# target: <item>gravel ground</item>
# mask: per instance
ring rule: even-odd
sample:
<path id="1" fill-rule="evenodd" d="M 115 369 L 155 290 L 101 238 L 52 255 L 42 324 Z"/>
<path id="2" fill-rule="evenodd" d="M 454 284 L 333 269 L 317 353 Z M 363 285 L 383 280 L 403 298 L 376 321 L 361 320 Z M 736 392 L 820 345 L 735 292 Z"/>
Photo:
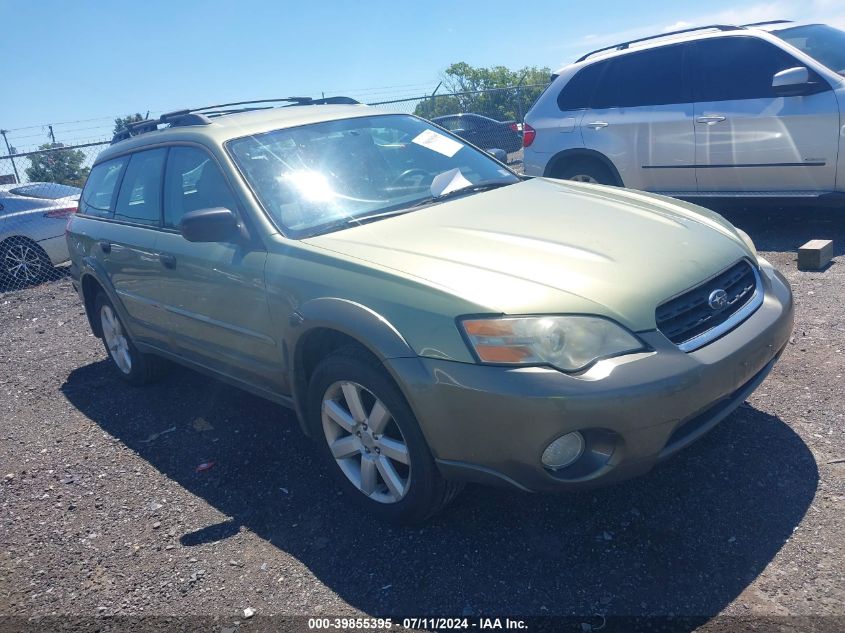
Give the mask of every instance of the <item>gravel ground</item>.
<path id="1" fill-rule="evenodd" d="M 469 487 L 452 507 L 422 528 L 395 528 L 378 524 L 340 499 L 289 411 L 189 371 L 175 368 L 163 382 L 144 388 L 127 387 L 110 372 L 101 343 L 90 334 L 82 308 L 67 279 L 0 297 L 0 616 L 93 615 L 204 615 L 235 623 L 249 607 L 260 615 L 574 615 L 597 626 L 603 614 L 689 616 L 685 629 L 720 630 L 718 616 L 799 616 L 791 622 L 804 631 L 810 616 L 845 616 L 845 398 L 842 387 L 845 370 L 845 219 L 839 212 L 758 210 L 725 213 L 756 240 L 759 249 L 791 280 L 797 301 L 795 337 L 771 375 L 753 397 L 709 435 L 645 477 L 599 491 L 550 496 Z M 797 272 L 794 249 L 814 236 L 836 239 L 837 261 L 822 273 Z M 209 462 L 214 467 L 197 473 L 197 465 Z"/>

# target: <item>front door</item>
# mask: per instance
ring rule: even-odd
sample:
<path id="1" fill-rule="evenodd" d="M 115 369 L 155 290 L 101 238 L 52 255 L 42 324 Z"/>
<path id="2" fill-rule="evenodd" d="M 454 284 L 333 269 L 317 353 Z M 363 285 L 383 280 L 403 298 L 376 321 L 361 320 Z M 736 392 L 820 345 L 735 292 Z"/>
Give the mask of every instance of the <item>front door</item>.
<path id="1" fill-rule="evenodd" d="M 186 241 L 177 230 L 183 213 L 210 207 L 225 207 L 238 213 L 238 205 L 215 160 L 202 148 L 191 146 L 173 146 L 170 151 L 165 172 L 163 230 L 156 245 L 160 269 L 159 298 L 171 317 L 174 344 L 180 354 L 190 360 L 230 376 L 273 391 L 277 390 L 281 380 L 281 351 L 276 345 L 271 325 L 264 280 L 264 269 L 267 252 L 258 246 L 230 243 L 194 243 Z"/>
<path id="2" fill-rule="evenodd" d="M 822 76 L 813 77 L 825 90 L 804 96 L 778 97 L 772 89 L 773 77 L 778 71 L 805 65 L 779 47 L 758 38 L 732 36 L 699 41 L 692 45 L 691 75 L 695 93 L 696 172 L 699 191 L 703 193 L 824 193 L 834 190 L 839 136 L 839 115 L 836 97 Z"/>

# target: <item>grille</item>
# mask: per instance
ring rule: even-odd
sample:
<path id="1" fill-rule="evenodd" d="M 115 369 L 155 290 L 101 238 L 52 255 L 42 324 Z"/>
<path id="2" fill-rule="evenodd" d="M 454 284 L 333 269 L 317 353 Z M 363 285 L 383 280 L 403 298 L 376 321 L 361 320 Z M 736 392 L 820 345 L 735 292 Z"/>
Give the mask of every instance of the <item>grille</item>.
<path id="1" fill-rule="evenodd" d="M 749 262 L 742 260 L 716 276 L 694 288 L 658 306 L 656 313 L 657 328 L 673 343 L 680 345 L 726 323 L 729 319 L 743 308 L 754 297 L 757 286 L 757 275 Z M 717 289 L 725 290 L 727 302 L 723 309 L 713 309 L 709 304 L 710 295 Z"/>

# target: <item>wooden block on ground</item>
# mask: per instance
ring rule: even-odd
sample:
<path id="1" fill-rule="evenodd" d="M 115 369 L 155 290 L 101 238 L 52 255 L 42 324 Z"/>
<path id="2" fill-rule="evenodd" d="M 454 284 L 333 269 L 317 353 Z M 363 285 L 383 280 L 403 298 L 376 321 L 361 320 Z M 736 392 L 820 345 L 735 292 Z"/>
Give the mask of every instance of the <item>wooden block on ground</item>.
<path id="1" fill-rule="evenodd" d="M 832 240 L 810 240 L 798 249 L 798 266 L 799 270 L 819 270 L 825 267 L 831 260 L 833 256 L 833 244 Z"/>

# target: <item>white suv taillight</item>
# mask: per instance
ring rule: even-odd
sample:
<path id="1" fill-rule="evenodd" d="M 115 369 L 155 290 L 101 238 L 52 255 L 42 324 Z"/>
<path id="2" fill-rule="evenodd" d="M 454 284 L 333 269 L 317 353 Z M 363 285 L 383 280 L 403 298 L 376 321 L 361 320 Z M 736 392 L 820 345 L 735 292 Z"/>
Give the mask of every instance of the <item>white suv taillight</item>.
<path id="1" fill-rule="evenodd" d="M 536 130 L 528 124 L 524 122 L 523 127 L 523 147 L 527 148 L 532 144 L 535 139 L 536 135 Z"/>

